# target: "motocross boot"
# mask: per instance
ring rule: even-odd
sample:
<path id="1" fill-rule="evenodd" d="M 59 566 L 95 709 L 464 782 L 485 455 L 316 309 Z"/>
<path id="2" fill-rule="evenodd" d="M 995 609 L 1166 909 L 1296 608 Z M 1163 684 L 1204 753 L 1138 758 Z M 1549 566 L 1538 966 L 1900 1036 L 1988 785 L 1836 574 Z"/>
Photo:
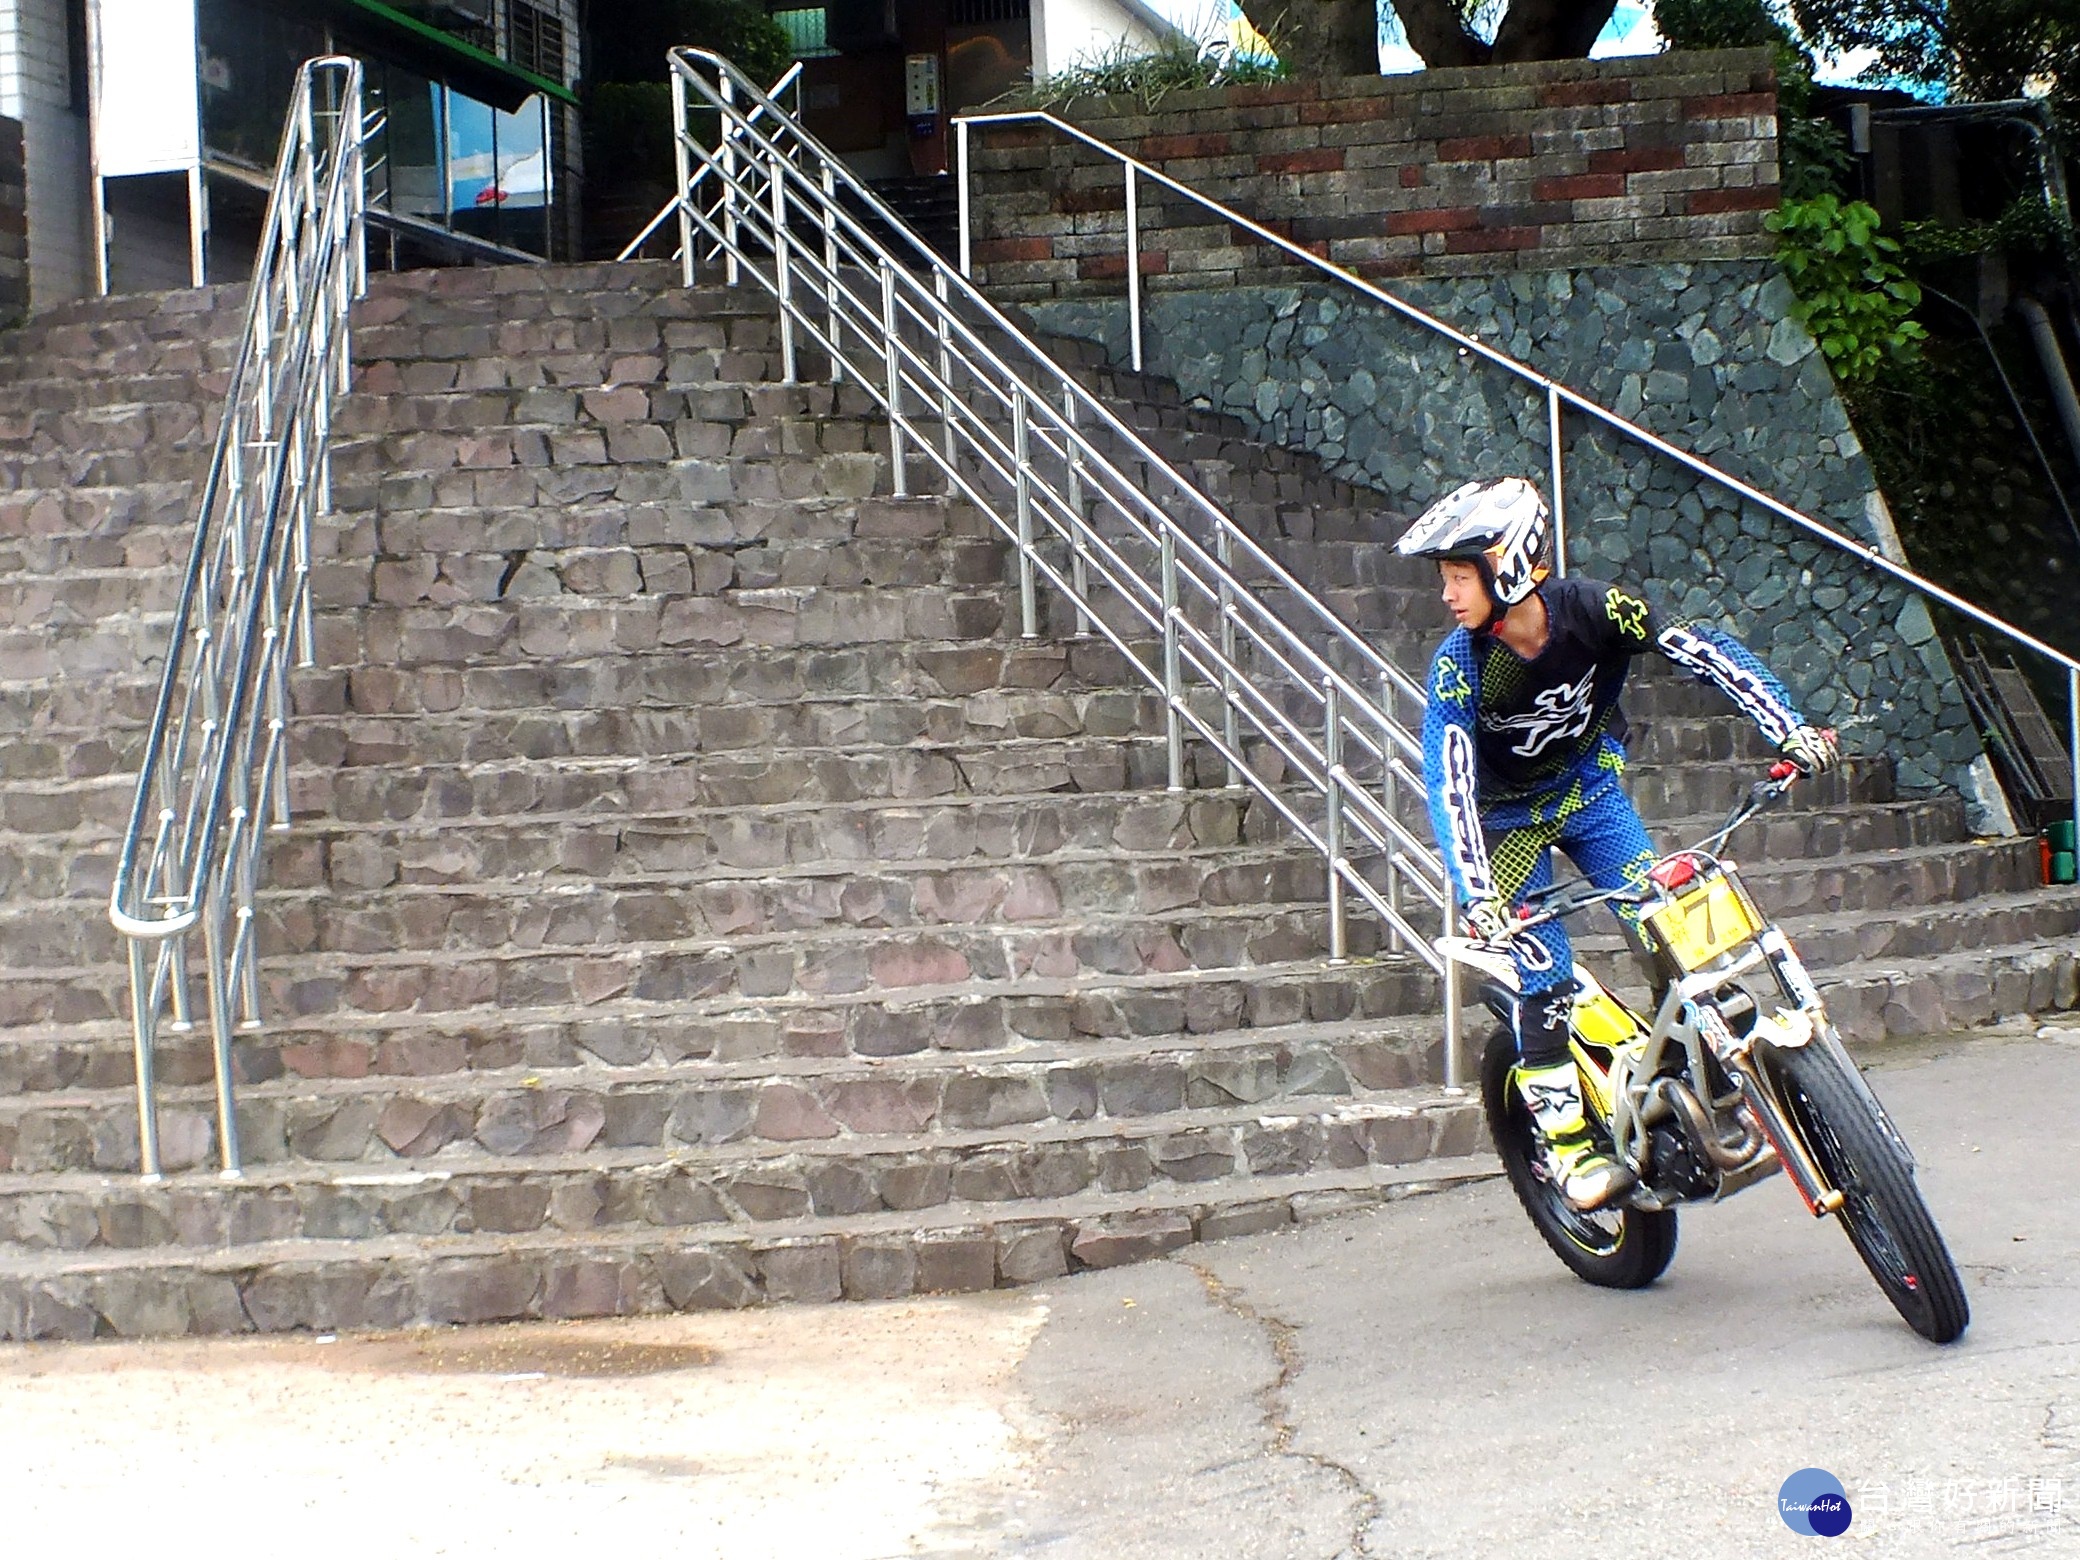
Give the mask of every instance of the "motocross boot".
<path id="1" fill-rule="evenodd" d="M 1631 1190 L 1637 1181 L 1635 1175 L 1621 1163 L 1599 1150 L 1591 1139 L 1582 1104 L 1579 1077 L 1573 1060 L 1553 1066 L 1516 1068 L 1516 1084 L 1548 1146 L 1550 1167 L 1563 1200 L 1577 1212 L 1589 1212 L 1605 1206 Z"/>

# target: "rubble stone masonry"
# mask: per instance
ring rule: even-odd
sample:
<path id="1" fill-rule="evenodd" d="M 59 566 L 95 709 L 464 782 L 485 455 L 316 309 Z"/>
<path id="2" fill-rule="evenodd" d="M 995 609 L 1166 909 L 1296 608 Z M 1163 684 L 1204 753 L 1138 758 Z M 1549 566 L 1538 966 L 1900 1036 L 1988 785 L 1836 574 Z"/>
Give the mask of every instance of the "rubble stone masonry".
<path id="1" fill-rule="evenodd" d="M 1768 50 L 1750 49 L 1423 71 L 1413 74 L 1172 93 L 1151 112 L 1129 96 L 1073 102 L 1064 114 L 1081 128 L 1338 265 L 1376 279 L 1767 257 L 1772 245 L 1762 220 L 1777 203 L 1776 88 Z M 976 269 L 998 297 L 1034 300 L 1115 291 L 1124 272 L 1124 187 L 1119 165 L 1041 126 L 975 130 Z M 1150 291 L 1286 280 L 1299 274 L 1289 258 L 1144 180 L 1140 184 L 1141 268 Z"/>

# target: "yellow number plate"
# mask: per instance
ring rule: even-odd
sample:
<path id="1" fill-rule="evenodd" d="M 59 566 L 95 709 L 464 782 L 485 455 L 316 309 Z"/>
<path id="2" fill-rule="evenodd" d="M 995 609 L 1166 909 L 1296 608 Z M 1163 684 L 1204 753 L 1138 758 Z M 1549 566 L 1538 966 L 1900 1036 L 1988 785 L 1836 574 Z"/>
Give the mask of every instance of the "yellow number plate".
<path id="1" fill-rule="evenodd" d="M 1729 879 L 1715 875 L 1705 885 L 1679 898 L 1674 905 L 1648 918 L 1653 934 L 1686 972 L 1694 972 L 1712 959 L 1752 937 L 1760 928 Z"/>

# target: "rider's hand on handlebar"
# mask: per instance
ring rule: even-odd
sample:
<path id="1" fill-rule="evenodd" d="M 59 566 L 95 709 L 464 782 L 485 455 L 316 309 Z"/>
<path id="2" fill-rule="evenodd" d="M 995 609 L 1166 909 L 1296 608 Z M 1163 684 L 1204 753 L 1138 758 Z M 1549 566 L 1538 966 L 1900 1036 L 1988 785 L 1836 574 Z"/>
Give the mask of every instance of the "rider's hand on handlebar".
<path id="1" fill-rule="evenodd" d="M 1493 898 L 1472 903 L 1464 912 L 1468 932 L 1478 941 L 1493 944 L 1505 940 L 1514 927 L 1515 921 L 1510 907 L 1503 900 Z"/>
<path id="2" fill-rule="evenodd" d="M 1822 774 L 1835 767 L 1840 759 L 1839 744 L 1835 730 L 1802 725 L 1789 734 L 1780 745 L 1783 754 L 1805 774 Z"/>

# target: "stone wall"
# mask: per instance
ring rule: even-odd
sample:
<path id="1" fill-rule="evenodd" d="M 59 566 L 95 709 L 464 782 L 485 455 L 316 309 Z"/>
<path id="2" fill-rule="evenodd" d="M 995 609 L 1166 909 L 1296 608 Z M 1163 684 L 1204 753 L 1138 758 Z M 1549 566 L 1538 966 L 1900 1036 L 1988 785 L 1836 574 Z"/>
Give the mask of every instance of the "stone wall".
<path id="1" fill-rule="evenodd" d="M 1772 262 L 1735 260 L 1415 281 L 1395 288 L 1405 299 L 1813 517 L 1867 541 L 1875 482 L 1821 356 L 1790 310 L 1792 294 Z M 1896 757 L 1903 786 L 1965 785 L 1964 768 L 1979 752 L 1953 674 L 1925 610 L 1852 559 L 1579 413 L 1568 415 L 1562 439 L 1570 565 L 1578 572 L 1635 580 L 1670 611 L 1724 623 L 1767 657 L 1813 718 L 1840 726 L 1853 750 Z M 1190 400 L 1237 416 L 1268 438 L 1316 453 L 1339 475 L 1387 493 L 1411 512 L 1468 477 L 1550 471 L 1544 395 L 1358 293 L 1316 285 L 1157 292 L 1145 299 L 1144 336 L 1149 370 L 1175 379 Z M 1124 304 L 1111 299 L 1049 301 L 1026 306 L 1041 329 L 1100 341 L 1115 362 L 1127 357 Z"/>
<path id="2" fill-rule="evenodd" d="M 0 329 L 13 324 L 27 314 L 29 286 L 24 147 L 23 130 L 20 121 L 0 116 Z"/>
<path id="3" fill-rule="evenodd" d="M 1461 69 L 1171 94 L 1150 114 L 1133 98 L 1086 99 L 1066 112 L 1082 128 L 1333 262 L 1367 277 L 1413 277 L 1766 256 L 1772 247 L 1762 219 L 1777 204 L 1776 97 L 1770 55 L 1761 49 Z M 1018 300 L 1117 293 L 1125 273 L 1123 183 L 1119 165 L 1041 126 L 975 130 L 977 272 L 997 296 Z M 1140 267 L 1151 291 L 1288 280 L 1301 274 L 1283 254 L 1142 181 Z"/>

